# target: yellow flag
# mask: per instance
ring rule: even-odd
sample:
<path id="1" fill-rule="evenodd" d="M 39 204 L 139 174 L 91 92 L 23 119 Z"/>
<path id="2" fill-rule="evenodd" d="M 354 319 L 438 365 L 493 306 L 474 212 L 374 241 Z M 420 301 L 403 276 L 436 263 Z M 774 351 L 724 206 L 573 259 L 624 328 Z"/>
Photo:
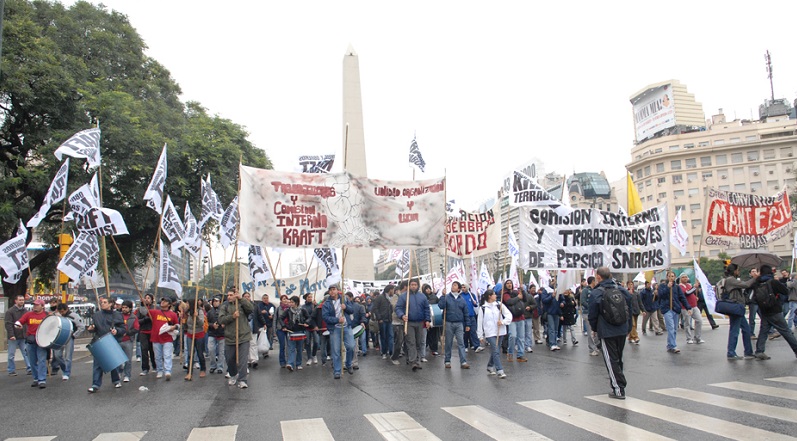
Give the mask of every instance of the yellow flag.
<path id="1" fill-rule="evenodd" d="M 628 214 L 633 215 L 643 211 L 642 202 L 640 198 L 636 187 L 633 182 L 631 174 L 627 172 L 627 200 Z"/>

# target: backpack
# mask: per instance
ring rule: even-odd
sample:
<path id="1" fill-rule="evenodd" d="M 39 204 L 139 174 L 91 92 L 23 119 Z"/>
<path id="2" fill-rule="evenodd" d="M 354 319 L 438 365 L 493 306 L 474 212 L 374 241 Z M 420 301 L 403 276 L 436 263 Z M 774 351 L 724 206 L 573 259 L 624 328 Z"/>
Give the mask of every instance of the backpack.
<path id="1" fill-rule="evenodd" d="M 617 288 L 613 287 L 614 288 L 605 289 L 602 298 L 600 308 L 600 313 L 604 320 L 611 325 L 618 326 L 628 321 L 630 313 L 624 294 Z"/>
<path id="2" fill-rule="evenodd" d="M 762 284 L 758 284 L 754 290 L 754 301 L 758 304 L 762 311 L 766 312 L 774 310 L 779 304 L 777 294 L 773 292 L 769 281 Z"/>
<path id="3" fill-rule="evenodd" d="M 521 300 L 520 300 L 514 304 L 510 307 L 508 308 L 514 319 L 515 318 L 522 317 L 524 313 L 525 309 L 525 302 Z"/>

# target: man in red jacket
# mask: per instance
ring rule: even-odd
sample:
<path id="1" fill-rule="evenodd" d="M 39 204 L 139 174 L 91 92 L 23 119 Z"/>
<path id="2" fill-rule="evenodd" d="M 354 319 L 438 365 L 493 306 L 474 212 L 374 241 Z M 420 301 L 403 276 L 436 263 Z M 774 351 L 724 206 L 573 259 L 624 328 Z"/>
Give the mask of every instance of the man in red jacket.
<path id="1" fill-rule="evenodd" d="M 26 312 L 15 324 L 16 329 L 21 329 L 26 325 L 27 331 L 25 336 L 28 347 L 28 353 L 33 379 L 32 388 L 37 386 L 41 389 L 45 389 L 46 385 L 47 367 L 46 369 L 47 357 L 47 349 L 42 347 L 38 346 L 35 336 L 39 326 L 43 320 L 48 316 L 44 310 L 45 302 L 42 300 L 34 300 L 33 311 Z"/>
<path id="2" fill-rule="evenodd" d="M 702 318 L 701 313 L 697 305 L 698 301 L 695 288 L 691 285 L 687 274 L 681 274 L 680 279 L 680 286 L 686 297 L 688 303 L 682 311 L 684 318 L 684 326 L 687 337 L 687 344 L 701 344 L 705 342 L 702 339 Z M 690 327 L 690 317 L 692 318 L 693 323 Z"/>
<path id="3" fill-rule="evenodd" d="M 149 311 L 153 324 L 151 338 L 155 354 L 157 369 L 157 379 L 165 377 L 167 382 L 171 379 L 173 344 L 174 343 L 172 332 L 177 329 L 179 322 L 178 316 L 171 309 L 171 300 L 167 297 L 160 298 L 160 310 L 153 309 Z M 160 331 L 166 324 L 165 332 Z"/>

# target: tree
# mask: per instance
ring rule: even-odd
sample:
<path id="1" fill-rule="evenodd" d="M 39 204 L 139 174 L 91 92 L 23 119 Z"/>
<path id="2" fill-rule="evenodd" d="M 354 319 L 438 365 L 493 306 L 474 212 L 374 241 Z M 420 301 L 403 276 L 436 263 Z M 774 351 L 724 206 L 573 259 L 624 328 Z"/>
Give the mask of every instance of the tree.
<path id="1" fill-rule="evenodd" d="M 66 9 L 62 4 L 43 1 L 7 0 L 4 24 L 5 41 L 0 81 L 0 241 L 11 238 L 20 219 L 27 221 L 40 207 L 50 182 L 60 164 L 53 155 L 54 150 L 74 133 L 99 124 L 101 131 L 103 205 L 121 211 L 131 235 L 115 238 L 131 268 L 147 260 L 158 229 L 159 216 L 144 206 L 142 198 L 164 143 L 168 144 L 169 175 L 165 190 L 181 210 L 188 201 L 197 212 L 200 205 L 200 176 L 209 174 L 215 177 L 214 188 L 225 203 L 230 201 L 237 190 L 236 181 L 238 161 L 260 168 L 270 168 L 271 164 L 265 153 L 250 142 L 244 128 L 227 119 L 211 115 L 197 102 L 182 103 L 179 98 L 181 90 L 166 68 L 145 54 L 146 45 L 124 15 L 81 1 Z M 46 243 L 53 245 L 65 213 L 62 204 L 56 204 L 37 231 Z M 83 160 L 73 160 L 70 167 L 69 192 L 87 182 L 92 176 L 82 171 Z M 57 250 L 39 253 L 31 261 L 31 266 L 52 274 L 56 264 Z M 24 292 L 27 282 L 26 274 L 17 285 L 2 284 L 7 295 Z M 120 260 L 110 244 L 109 264 L 113 271 L 119 268 Z"/>

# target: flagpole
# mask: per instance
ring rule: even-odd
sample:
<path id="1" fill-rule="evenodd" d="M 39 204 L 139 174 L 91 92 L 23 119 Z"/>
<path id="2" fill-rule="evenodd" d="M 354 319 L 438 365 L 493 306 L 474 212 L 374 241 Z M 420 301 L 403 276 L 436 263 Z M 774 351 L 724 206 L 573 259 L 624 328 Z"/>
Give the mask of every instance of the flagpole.
<path id="1" fill-rule="evenodd" d="M 408 332 L 408 318 L 410 298 L 410 290 L 409 286 L 412 279 L 412 256 L 415 252 L 411 251 L 408 253 L 409 267 L 407 291 L 406 303 L 405 312 L 404 331 L 405 337 Z"/>
<path id="2" fill-rule="evenodd" d="M 108 271 L 107 254 L 107 250 L 105 236 L 100 236 L 101 241 L 100 242 L 102 259 L 103 261 L 103 268 L 106 292 L 106 297 L 110 303 L 110 288 Z M 99 195 L 100 199 L 99 203 L 101 208 L 103 206 L 102 197 L 102 191 L 103 187 L 102 182 L 102 167 L 100 164 L 98 168 L 98 173 Z"/>
<path id="3" fill-rule="evenodd" d="M 698 265 L 700 262 L 700 258 L 701 254 L 702 246 L 704 239 L 703 235 L 706 230 L 707 226 L 708 206 L 708 194 L 707 190 L 708 188 L 707 186 L 703 188 L 704 190 L 704 203 L 703 208 L 704 206 L 703 226 L 701 236 L 698 247 L 697 259 Z"/>
<path id="4" fill-rule="evenodd" d="M 234 246 L 234 264 L 235 270 L 233 276 L 234 285 L 236 294 L 235 299 L 235 307 L 236 313 L 240 314 L 238 298 L 241 294 L 238 293 L 239 279 L 239 274 L 240 272 L 238 264 L 238 244 L 241 220 L 240 215 L 240 203 L 241 181 L 241 175 L 240 168 L 242 164 L 242 152 L 239 159 L 239 164 L 237 188 L 238 192 L 237 196 L 239 201 L 236 205 L 237 217 L 235 240 L 233 244 Z M 236 353 L 236 364 L 238 364 L 239 356 L 239 319 L 236 317 L 236 337 L 235 341 Z"/>
<path id="5" fill-rule="evenodd" d="M 165 198 L 162 197 L 162 208 L 158 225 L 158 230 L 156 234 L 155 242 L 153 244 L 151 252 L 149 257 L 147 261 L 147 265 L 145 274 L 144 279 L 144 284 L 148 280 L 148 276 L 152 261 L 154 256 L 155 248 L 158 247 L 160 254 L 160 250 L 159 246 L 162 229 L 162 223 L 165 211 L 166 201 L 165 203 Z M 156 288 L 155 295 L 157 295 L 157 286 Z"/>
<path id="6" fill-rule="evenodd" d="M 195 350 L 196 332 L 197 310 L 198 306 L 199 288 L 198 281 L 199 279 L 197 274 L 197 281 L 195 295 L 193 312 L 194 316 L 193 324 L 192 329 L 192 343 L 190 352 L 189 357 L 189 367 L 187 376 L 185 378 L 186 381 L 192 381 L 193 359 L 194 354 Z M 201 258 L 204 246 L 204 243 L 202 242 L 200 247 L 200 251 L 199 256 Z"/>
<path id="7" fill-rule="evenodd" d="M 137 284 L 133 275 L 127 264 L 113 235 L 111 235 L 112 242 L 114 245 L 124 266 L 128 273 L 137 292 L 142 303 L 143 303 L 143 295 Z"/>
<path id="8" fill-rule="evenodd" d="M 448 264 L 448 257 L 447 234 L 445 227 L 445 221 L 443 225 L 445 251 L 444 252 L 444 266 L 445 270 L 443 278 L 443 294 L 445 297 L 448 288 L 447 284 Z M 446 316 L 448 307 L 448 303 L 446 303 L 446 308 L 443 312 L 442 349 L 445 354 Z M 447 169 L 444 167 L 444 201 L 447 201 Z M 445 203 L 443 206 L 444 219 L 447 215 Z"/>
<path id="9" fill-rule="evenodd" d="M 68 197 L 67 198 L 65 193 L 63 201 L 62 206 L 61 226 L 59 236 L 59 253 L 62 243 L 61 244 L 63 233 L 64 235 L 65 223 L 64 219 L 66 212 L 66 205 Z M 56 278 L 55 276 L 56 284 L 56 295 L 59 295 L 61 291 L 60 276 L 61 272 L 56 269 Z M 67 299 L 62 297 L 63 303 L 66 303 Z M 64 190 L 66 193 L 66 188 Z"/>

